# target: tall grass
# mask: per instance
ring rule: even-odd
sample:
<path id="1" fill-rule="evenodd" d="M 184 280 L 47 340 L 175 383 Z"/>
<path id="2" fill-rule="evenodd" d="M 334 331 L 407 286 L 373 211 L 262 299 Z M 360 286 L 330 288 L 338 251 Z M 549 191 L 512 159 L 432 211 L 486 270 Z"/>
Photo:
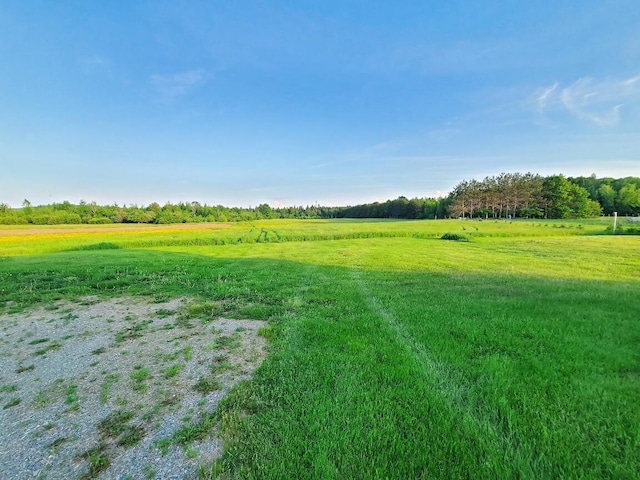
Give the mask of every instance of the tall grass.
<path id="1" fill-rule="evenodd" d="M 471 240 L 492 237 L 529 237 L 570 236 L 605 233 L 610 222 L 606 219 L 574 220 L 559 221 L 555 220 L 538 221 L 520 220 L 515 221 L 493 220 L 417 220 L 413 221 L 399 220 L 270 220 L 225 224 L 221 225 L 193 224 L 170 226 L 147 225 L 114 227 L 84 226 L 74 229 L 69 226 L 27 227 L 18 229 L 0 225 L 0 255 L 20 255 L 72 250 L 96 250 L 118 248 L 141 248 L 187 246 L 208 246 L 242 244 L 318 241 L 376 238 L 439 238 L 448 233 L 463 235 Z"/>

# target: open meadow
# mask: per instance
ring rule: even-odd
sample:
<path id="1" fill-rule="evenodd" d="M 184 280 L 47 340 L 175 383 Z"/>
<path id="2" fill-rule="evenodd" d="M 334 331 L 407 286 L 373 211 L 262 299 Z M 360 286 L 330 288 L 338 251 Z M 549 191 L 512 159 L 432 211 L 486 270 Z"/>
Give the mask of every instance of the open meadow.
<path id="1" fill-rule="evenodd" d="M 0 373 L 0 431 L 14 430 L 1 445 L 2 478 L 56 478 L 58 463 L 75 464 L 69 471 L 80 478 L 162 478 L 165 463 L 189 478 L 478 478 L 640 478 L 640 237 L 607 235 L 610 219 L 589 220 L 377 220 L 262 220 L 249 223 L 118 226 L 0 227 L 0 351 L 5 368 Z M 30 452 L 32 464 L 12 471 L 6 467 L 24 443 L 42 446 Z M 60 371 L 43 376 L 50 363 L 61 362 Z M 101 305 L 102 314 L 86 310 Z"/>

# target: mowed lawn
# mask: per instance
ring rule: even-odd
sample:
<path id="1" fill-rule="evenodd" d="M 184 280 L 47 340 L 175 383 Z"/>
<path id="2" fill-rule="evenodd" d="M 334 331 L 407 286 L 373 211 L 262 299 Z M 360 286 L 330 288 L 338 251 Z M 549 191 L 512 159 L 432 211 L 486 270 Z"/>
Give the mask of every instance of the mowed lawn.
<path id="1" fill-rule="evenodd" d="M 88 294 L 105 296 L 148 295 L 161 299 L 186 296 L 213 303 L 221 315 L 268 320 L 270 353 L 252 380 L 233 390 L 216 414 L 226 442 L 223 460 L 202 467 L 202 478 L 214 477 L 222 472 L 241 478 L 637 478 L 640 471 L 640 238 L 604 235 L 603 221 L 448 221 L 265 221 L 211 228 L 141 227 L 141 231 L 19 232 L 0 236 L 0 307 L 9 312 L 61 298 L 78 298 Z M 465 235 L 470 242 L 440 240 L 447 231 Z"/>

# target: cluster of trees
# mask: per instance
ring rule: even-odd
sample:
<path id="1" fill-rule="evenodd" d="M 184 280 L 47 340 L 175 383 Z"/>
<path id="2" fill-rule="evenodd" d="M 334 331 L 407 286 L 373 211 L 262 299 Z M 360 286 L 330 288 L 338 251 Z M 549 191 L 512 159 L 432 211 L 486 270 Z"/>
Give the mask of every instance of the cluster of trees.
<path id="1" fill-rule="evenodd" d="M 456 185 L 450 195 L 451 200 L 450 215 L 457 217 L 486 217 L 497 218 L 521 216 L 541 216 L 543 212 L 539 207 L 542 196 L 543 177 L 529 173 L 523 175 L 518 173 L 510 174 L 504 173 L 498 176 L 486 177 L 482 182 L 474 179 L 469 181 L 465 180 Z"/>
<path id="2" fill-rule="evenodd" d="M 562 175 L 543 177 L 530 173 L 504 173 L 481 180 L 463 180 L 444 198 L 408 198 L 401 196 L 394 200 L 344 207 L 307 206 L 275 208 L 262 204 L 254 208 L 211 206 L 197 202 L 160 205 L 156 202 L 146 206 L 104 206 L 82 201 L 76 205 L 67 201 L 43 206 L 32 206 L 28 199 L 23 202 L 22 208 L 13 209 L 8 204 L 0 204 L 0 224 L 29 224 L 42 225 L 67 224 L 145 223 L 166 224 L 172 223 L 247 221 L 274 218 L 385 218 L 428 219 L 454 217 L 507 218 L 525 217 L 532 218 L 581 218 L 616 212 L 620 215 L 636 215 L 640 213 L 640 177 L 627 177 L 622 179 L 587 177 L 566 178 Z"/>
<path id="3" fill-rule="evenodd" d="M 598 179 L 594 176 L 589 177 L 565 178 L 562 174 L 545 177 L 530 173 L 524 174 L 517 173 L 511 174 L 504 173 L 493 177 L 488 177 L 481 181 L 476 180 L 464 181 L 458 184 L 450 194 L 451 203 L 449 211 L 451 216 L 466 217 L 514 218 L 518 217 L 537 218 L 580 218 L 597 216 L 601 214 L 611 214 L 615 211 L 622 215 L 634 215 L 640 211 L 640 178 L 629 177 L 624 179 Z"/>

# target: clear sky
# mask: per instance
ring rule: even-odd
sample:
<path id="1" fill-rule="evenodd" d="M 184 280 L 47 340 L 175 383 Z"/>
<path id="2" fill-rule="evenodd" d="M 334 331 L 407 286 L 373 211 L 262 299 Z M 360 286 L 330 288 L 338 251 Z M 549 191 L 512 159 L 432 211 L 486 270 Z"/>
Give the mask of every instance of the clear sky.
<path id="1" fill-rule="evenodd" d="M 190 201 L 231 206 L 282 205 L 350 205 L 396 198 L 445 195 L 458 181 L 509 172 L 610 176 L 640 176 L 640 4 L 639 0 L 470 1 L 269 1 L 1 0 L 0 5 L 0 201 L 19 208 L 25 198 L 35 205 L 64 201 L 124 205 Z"/>

